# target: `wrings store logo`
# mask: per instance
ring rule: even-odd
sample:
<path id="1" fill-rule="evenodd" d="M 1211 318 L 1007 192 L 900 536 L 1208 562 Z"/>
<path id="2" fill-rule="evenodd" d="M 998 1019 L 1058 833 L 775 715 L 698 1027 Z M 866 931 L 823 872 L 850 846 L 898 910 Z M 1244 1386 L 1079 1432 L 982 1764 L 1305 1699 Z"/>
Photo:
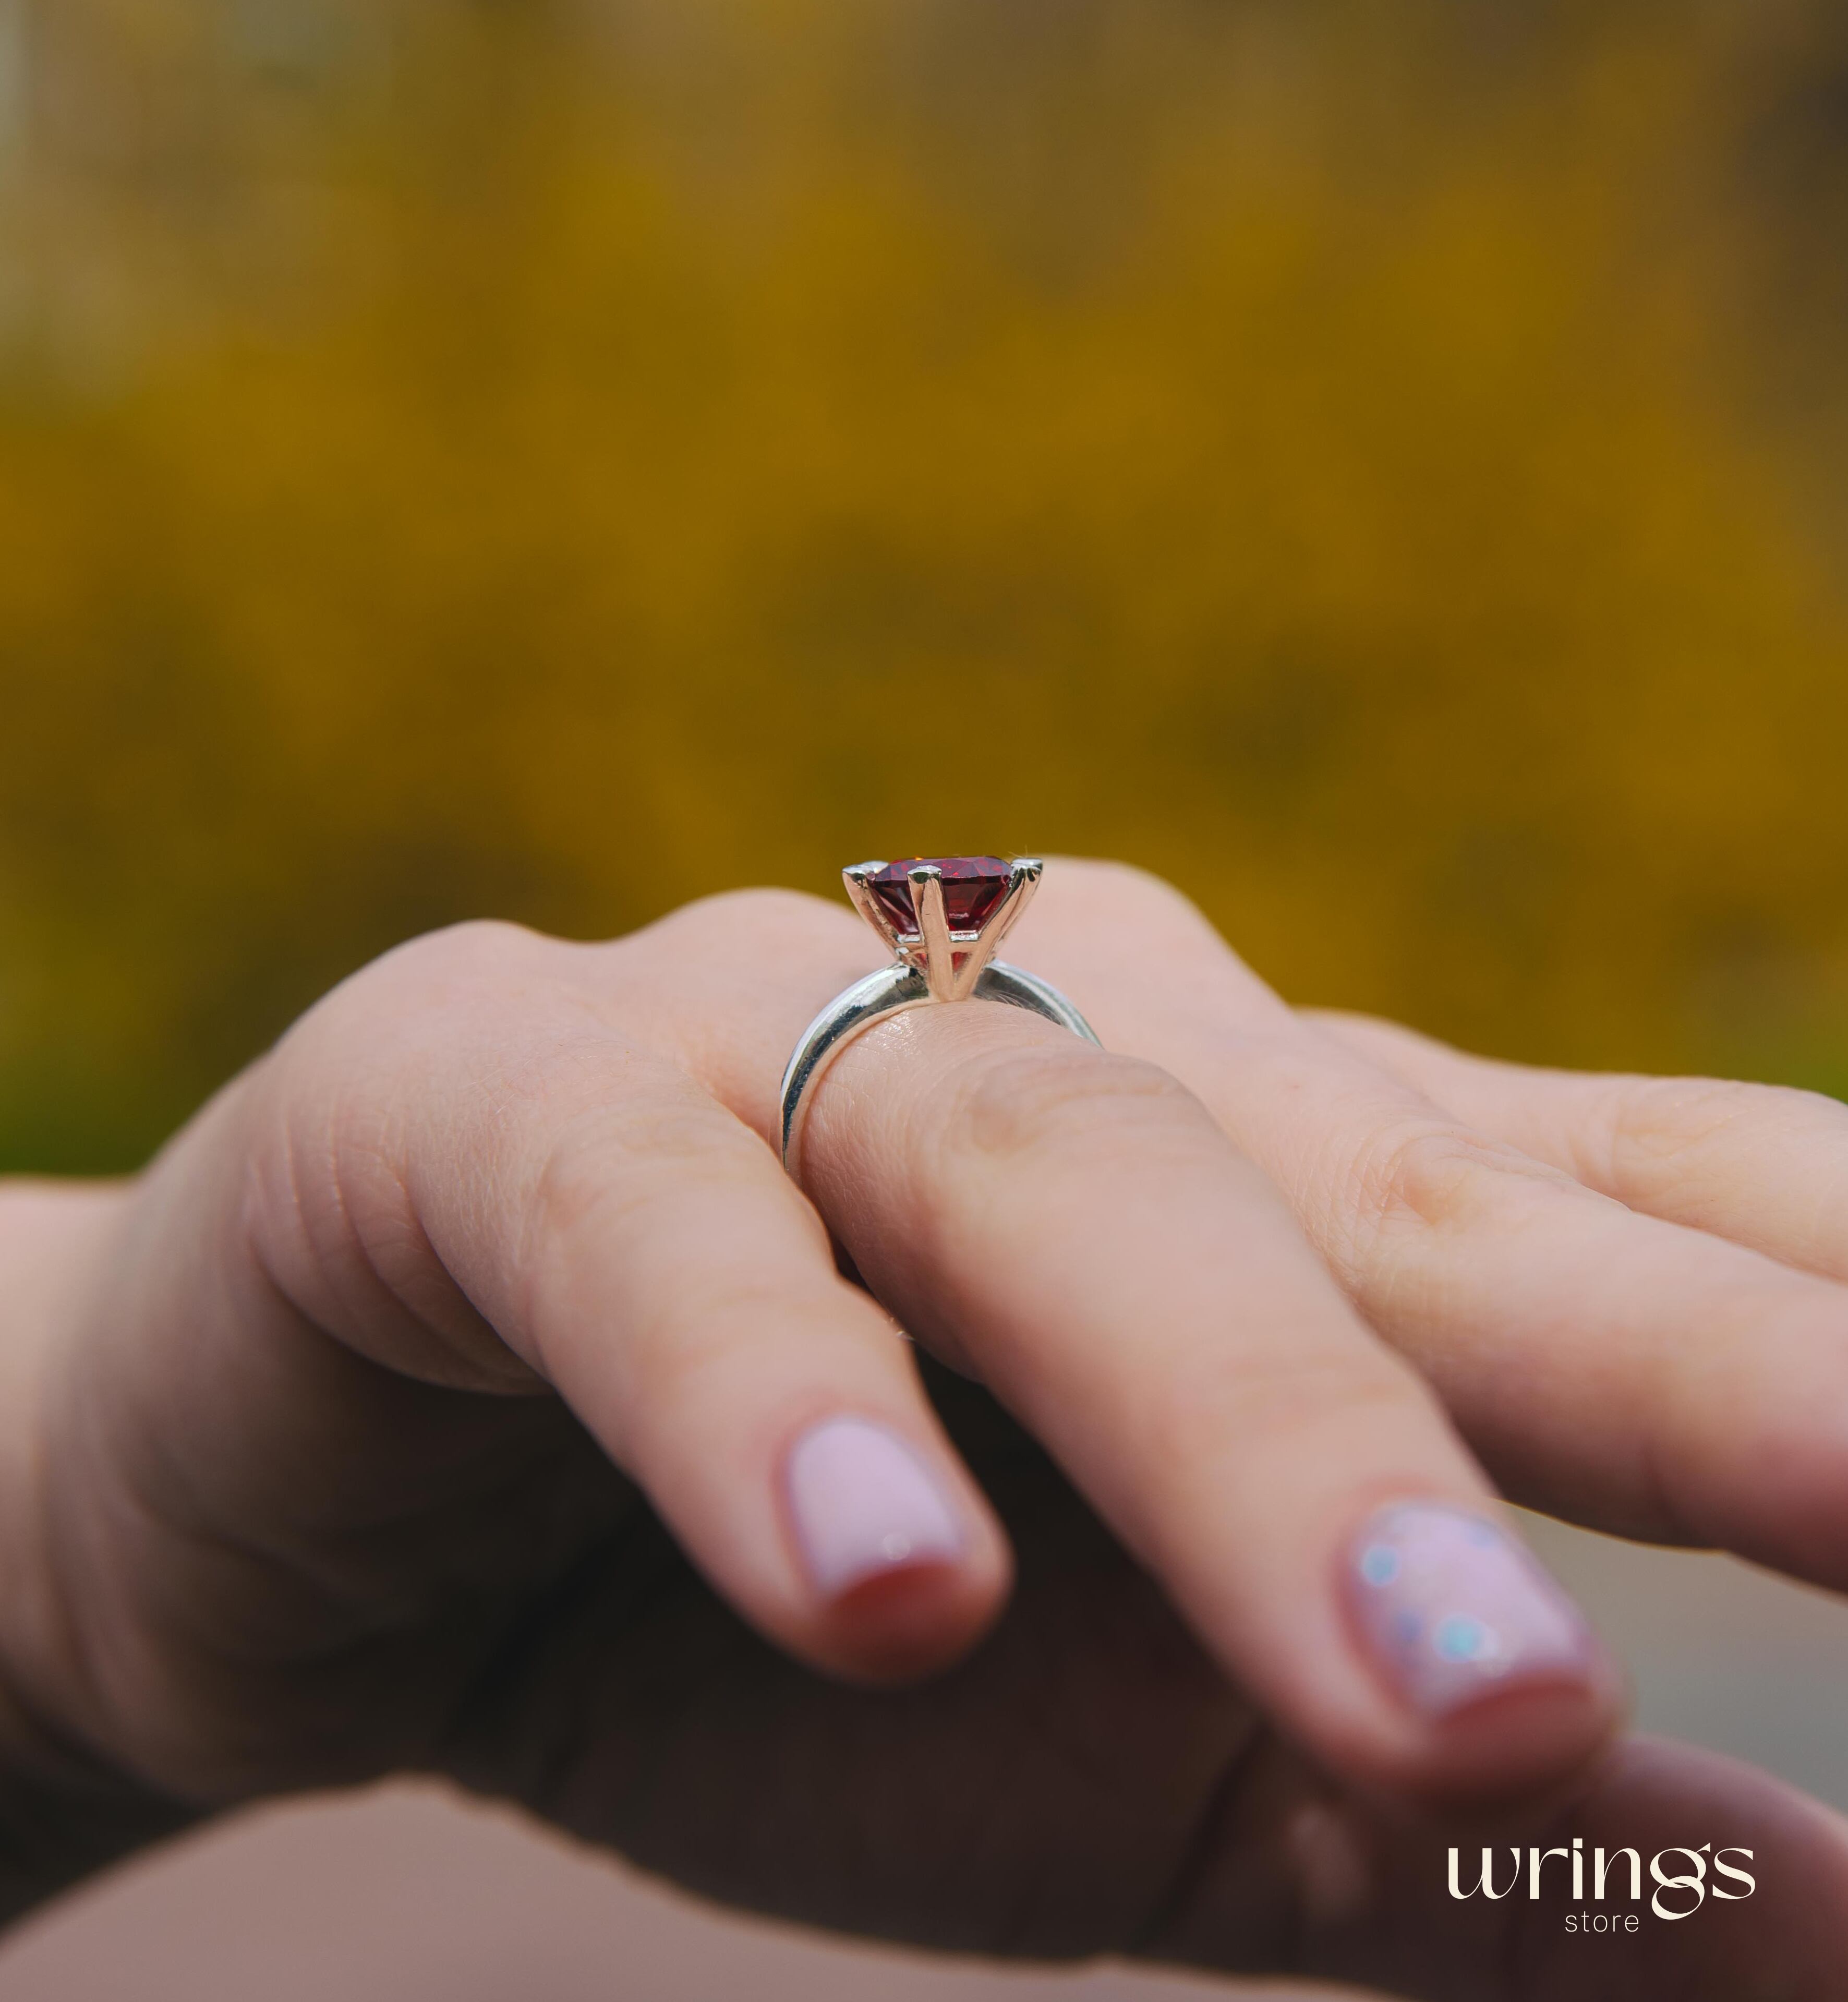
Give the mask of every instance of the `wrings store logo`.
<path id="1" fill-rule="evenodd" d="M 1751 1896 L 1757 1887 L 1754 1875 L 1726 1858 L 1754 1859 L 1751 1848 L 1703 1843 L 1698 1849 L 1677 1846 L 1663 1849 L 1648 1859 L 1648 1874 L 1654 1886 L 1648 1906 L 1658 1918 L 1672 1921 L 1689 1918 L 1701 1908 L 1707 1897 L 1733 1902 Z M 1587 1860 L 1582 1838 L 1574 1838 L 1570 1849 L 1511 1848 L 1513 1870 L 1505 1885 L 1497 1888 L 1494 1850 L 1484 1847 L 1477 1880 L 1464 1889 L 1459 1850 L 1449 1850 L 1449 1891 L 1455 1899 L 1482 1896 L 1495 1901 L 1515 1895 L 1525 1871 L 1527 1897 L 1539 1901 L 1546 1864 L 1558 1857 L 1570 1871 L 1571 1900 L 1581 1907 L 1586 1897 Z M 1613 1897 L 1623 1899 L 1623 1883 L 1627 1877 L 1629 1911 L 1578 1910 L 1566 1913 L 1565 1930 L 1581 1932 L 1635 1932 L 1641 1920 L 1634 1907 L 1644 1897 L 1644 1860 L 1632 1847 L 1608 1851 L 1598 1847 L 1589 1857 L 1592 1903 L 1604 1905 Z M 1665 1869 L 1665 1860 L 1685 1861 L 1686 1868 Z M 1555 1888 L 1563 1873 L 1556 1871 L 1547 1888 Z"/>

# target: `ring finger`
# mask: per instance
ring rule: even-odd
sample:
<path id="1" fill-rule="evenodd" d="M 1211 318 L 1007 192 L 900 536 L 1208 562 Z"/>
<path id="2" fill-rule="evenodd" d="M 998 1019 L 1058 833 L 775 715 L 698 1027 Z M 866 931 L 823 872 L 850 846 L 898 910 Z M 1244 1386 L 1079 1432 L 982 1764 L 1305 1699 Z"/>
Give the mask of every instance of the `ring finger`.
<path id="1" fill-rule="evenodd" d="M 1435 1794 L 1512 1788 L 1551 1777 L 1589 1754 L 1612 1724 L 1615 1694 L 1603 1659 L 1575 1612 L 1496 1520 L 1489 1491 L 1417 1375 L 1380 1346 L 1328 1278 L 1275 1193 L 1190 1094 L 1149 1064 L 1099 1052 L 1017 1010 L 975 1003 L 902 1015 L 851 1044 L 814 1099 L 803 1149 L 806 1185 L 870 1286 L 925 1342 L 976 1371 L 1044 1442 L 1271 1715 L 1319 1759 L 1363 1782 Z"/>

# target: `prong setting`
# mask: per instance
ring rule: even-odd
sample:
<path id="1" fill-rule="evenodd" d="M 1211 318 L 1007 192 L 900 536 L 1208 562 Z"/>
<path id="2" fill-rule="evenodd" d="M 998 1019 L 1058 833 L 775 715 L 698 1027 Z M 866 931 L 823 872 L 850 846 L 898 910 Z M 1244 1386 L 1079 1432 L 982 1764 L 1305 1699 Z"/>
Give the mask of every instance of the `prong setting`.
<path id="1" fill-rule="evenodd" d="M 842 872 L 851 901 L 896 954 L 894 961 L 836 996 L 812 1022 L 790 1057 L 781 1086 L 779 1117 L 781 1155 L 788 1172 L 800 1179 L 800 1150 L 805 1111 L 825 1069 L 853 1038 L 901 1011 L 977 996 L 1037 1014 L 1095 1045 L 1096 1034 L 1072 1003 L 1037 976 L 994 958 L 995 950 L 1030 901 L 1042 873 L 1037 859 L 983 856 L 856 864 Z"/>
<path id="2" fill-rule="evenodd" d="M 901 957 L 898 934 L 870 888 L 871 879 L 887 866 L 883 861 L 873 860 L 843 868 L 842 880 L 849 896 L 859 913 Z"/>
<path id="3" fill-rule="evenodd" d="M 923 974 L 933 999 L 942 1002 L 961 999 L 956 983 L 956 950 L 947 914 L 941 868 L 928 863 L 917 865 L 906 872 L 917 929 L 917 943 L 908 950 L 901 947 L 902 954 Z"/>
<path id="4" fill-rule="evenodd" d="M 1009 863 L 992 856 L 891 863 L 867 862 L 843 870 L 843 883 L 854 905 L 894 952 L 896 961 L 923 976 L 930 999 L 948 1002 L 969 998 L 1002 938 L 1018 918 L 1037 888 L 1043 865 L 1035 858 L 1017 858 Z"/>

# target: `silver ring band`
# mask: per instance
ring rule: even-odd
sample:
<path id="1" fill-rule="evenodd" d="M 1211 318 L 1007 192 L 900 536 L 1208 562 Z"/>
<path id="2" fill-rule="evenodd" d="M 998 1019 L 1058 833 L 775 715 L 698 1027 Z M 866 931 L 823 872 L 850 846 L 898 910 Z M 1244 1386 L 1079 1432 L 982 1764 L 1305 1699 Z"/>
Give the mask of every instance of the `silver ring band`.
<path id="1" fill-rule="evenodd" d="M 786 1168 L 795 1174 L 801 1127 L 813 1091 L 831 1062 L 852 1038 L 898 1013 L 936 1001 L 924 971 L 901 961 L 880 968 L 839 994 L 816 1017 L 798 1042 L 782 1079 L 779 1122 L 781 1156 Z M 990 959 L 974 982 L 971 996 L 1017 1006 L 1055 1023 L 1095 1045 L 1100 1040 L 1077 1008 L 1048 982 L 1009 963 Z"/>

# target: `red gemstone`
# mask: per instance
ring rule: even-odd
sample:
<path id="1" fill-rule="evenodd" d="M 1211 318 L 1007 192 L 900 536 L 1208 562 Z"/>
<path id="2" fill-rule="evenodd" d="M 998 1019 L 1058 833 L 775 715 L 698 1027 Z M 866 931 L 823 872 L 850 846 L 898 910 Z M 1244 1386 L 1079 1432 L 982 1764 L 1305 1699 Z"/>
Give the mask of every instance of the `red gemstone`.
<path id="1" fill-rule="evenodd" d="M 952 858 L 910 858 L 887 864 L 866 880 L 873 898 L 901 936 L 918 935 L 907 872 L 922 864 L 940 870 L 947 922 L 952 932 L 978 931 L 1003 900 L 1009 886 L 1009 864 L 997 857 L 985 856 Z"/>

